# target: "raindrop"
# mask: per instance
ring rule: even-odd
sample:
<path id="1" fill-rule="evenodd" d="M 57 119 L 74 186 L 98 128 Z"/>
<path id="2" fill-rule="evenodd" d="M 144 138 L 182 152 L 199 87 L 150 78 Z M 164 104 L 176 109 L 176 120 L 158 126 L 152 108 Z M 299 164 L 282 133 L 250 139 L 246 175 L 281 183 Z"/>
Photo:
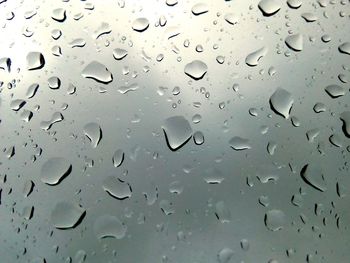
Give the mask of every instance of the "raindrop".
<path id="1" fill-rule="evenodd" d="M 43 165 L 41 169 L 41 181 L 49 185 L 55 185 L 59 184 L 62 180 L 70 174 L 72 170 L 72 166 L 66 159 L 59 157 L 53 157 L 46 161 Z"/>
<path id="2" fill-rule="evenodd" d="M 207 72 L 208 69 L 207 65 L 203 62 L 199 60 L 195 60 L 187 64 L 186 65 L 184 69 L 184 73 L 189 76 L 195 80 L 199 80 L 202 79 Z"/>
<path id="3" fill-rule="evenodd" d="M 300 34 L 295 34 L 293 35 L 287 36 L 285 40 L 286 45 L 291 49 L 298 52 L 303 50 L 303 36 Z"/>
<path id="4" fill-rule="evenodd" d="M 48 121 L 42 121 L 40 124 L 41 129 L 45 130 L 49 130 L 52 126 L 54 124 L 60 122 L 64 119 L 63 115 L 59 112 L 55 112 L 52 116 L 50 120 Z"/>
<path id="5" fill-rule="evenodd" d="M 343 53 L 344 54 L 350 55 L 350 42 L 346 42 L 342 44 L 338 47 L 339 52 Z"/>
<path id="6" fill-rule="evenodd" d="M 127 230 L 127 226 L 118 219 L 117 217 L 109 215 L 103 215 L 98 217 L 94 223 L 93 228 L 95 234 L 98 239 L 111 238 L 122 239 L 125 237 Z"/>
<path id="7" fill-rule="evenodd" d="M 139 18 L 135 19 L 132 25 L 132 27 L 135 31 L 139 32 L 143 32 L 144 31 L 149 27 L 149 23 L 148 19 L 144 18 Z"/>
<path id="8" fill-rule="evenodd" d="M 132 189 L 129 183 L 126 182 L 120 179 L 113 176 L 108 176 L 103 182 L 103 189 L 111 196 L 119 200 L 123 200 L 131 197 L 132 193 Z"/>
<path id="9" fill-rule="evenodd" d="M 113 50 L 113 57 L 117 60 L 121 60 L 126 57 L 128 53 L 127 50 L 118 48 L 117 48 Z"/>
<path id="10" fill-rule="evenodd" d="M 279 3 L 275 0 L 261 0 L 258 5 L 259 9 L 260 9 L 264 16 L 271 16 L 275 14 L 279 11 L 281 7 Z"/>
<path id="11" fill-rule="evenodd" d="M 251 53 L 246 57 L 245 62 L 247 65 L 253 67 L 253 66 L 257 66 L 260 60 L 267 54 L 268 50 L 266 47 L 263 47 Z"/>
<path id="12" fill-rule="evenodd" d="M 350 111 L 345 111 L 340 114 L 340 119 L 342 120 L 343 124 L 342 128 L 345 135 L 345 136 L 350 137 Z"/>
<path id="13" fill-rule="evenodd" d="M 198 3 L 194 5 L 191 10 L 193 14 L 197 16 L 203 14 L 207 13 L 209 10 L 208 6 L 204 3 Z"/>
<path id="14" fill-rule="evenodd" d="M 198 131 L 194 133 L 193 136 L 194 141 L 196 145 L 202 145 L 204 142 L 204 136 L 202 132 L 200 131 Z"/>
<path id="15" fill-rule="evenodd" d="M 54 9 L 52 13 L 52 19 L 58 22 L 64 22 L 66 18 L 66 10 L 65 10 L 62 8 L 57 8 L 59 9 Z"/>
<path id="16" fill-rule="evenodd" d="M 323 173 L 321 168 L 317 165 L 311 164 L 306 164 L 302 169 L 300 173 L 300 174 L 302 178 L 307 184 L 320 191 L 323 192 L 327 190 Z"/>
<path id="17" fill-rule="evenodd" d="M 102 138 L 102 132 L 101 127 L 96 123 L 93 122 L 86 124 L 83 129 L 85 136 L 90 140 L 91 144 L 92 147 L 95 148 L 97 147 L 99 143 Z"/>
<path id="18" fill-rule="evenodd" d="M 43 68 L 43 67 L 45 64 L 45 60 L 43 54 L 39 52 L 29 52 L 26 58 L 27 60 L 27 69 L 30 70 L 35 70 Z"/>
<path id="19" fill-rule="evenodd" d="M 265 226 L 266 226 L 268 230 L 272 231 L 276 231 L 280 230 L 284 227 L 286 218 L 285 213 L 282 211 L 277 209 L 273 209 L 266 212 L 264 219 Z"/>
<path id="20" fill-rule="evenodd" d="M 59 89 L 61 84 L 61 82 L 59 78 L 54 76 L 55 77 L 50 77 L 48 80 L 48 84 L 50 89 Z"/>
<path id="21" fill-rule="evenodd" d="M 289 115 L 293 105 L 294 101 L 291 94 L 287 91 L 281 88 L 278 88 L 272 95 L 269 100 L 271 108 L 274 112 L 282 116 L 287 119 L 289 118 Z"/>
<path id="22" fill-rule="evenodd" d="M 217 255 L 217 259 L 218 263 L 228 263 L 232 257 L 234 253 L 234 251 L 232 249 L 228 248 L 224 248 L 220 250 Z"/>
<path id="23" fill-rule="evenodd" d="M 337 98 L 345 95 L 345 89 L 337 85 L 333 84 L 334 85 L 330 85 L 325 88 L 326 93 L 331 97 L 333 98 Z"/>
<path id="24" fill-rule="evenodd" d="M 58 229 L 65 229 L 74 228 L 79 225 L 82 221 L 86 213 L 84 209 L 81 207 L 69 202 L 60 202 L 55 205 L 55 206 L 51 214 L 51 222 L 52 220 L 54 226 Z"/>
<path id="25" fill-rule="evenodd" d="M 83 77 L 92 79 L 100 83 L 107 84 L 113 81 L 113 76 L 111 72 L 106 68 L 106 66 L 96 61 L 93 61 L 90 63 L 83 69 L 82 74 Z"/>
<path id="26" fill-rule="evenodd" d="M 120 167 L 124 160 L 124 154 L 123 150 L 119 149 L 115 151 L 112 158 L 113 163 L 114 167 Z"/>
<path id="27" fill-rule="evenodd" d="M 172 116 L 174 117 L 170 117 L 165 120 L 163 125 L 162 126 L 167 144 L 172 151 L 175 151 L 179 149 L 189 141 L 192 136 L 192 129 L 189 122 L 182 116 Z"/>
<path id="28" fill-rule="evenodd" d="M 241 137 L 235 136 L 236 137 L 232 137 L 229 142 L 231 148 L 237 151 L 245 150 L 247 149 L 251 149 L 251 147 L 249 143 L 249 140 Z"/>

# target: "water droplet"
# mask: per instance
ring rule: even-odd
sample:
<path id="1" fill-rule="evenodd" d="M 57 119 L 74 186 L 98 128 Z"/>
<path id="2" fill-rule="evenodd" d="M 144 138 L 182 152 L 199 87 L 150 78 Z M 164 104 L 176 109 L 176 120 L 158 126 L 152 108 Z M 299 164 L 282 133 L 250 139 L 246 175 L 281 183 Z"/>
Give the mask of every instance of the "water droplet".
<path id="1" fill-rule="evenodd" d="M 287 36 L 285 40 L 286 45 L 291 49 L 298 52 L 303 50 L 303 36 L 300 34 L 295 34 L 293 35 Z"/>
<path id="2" fill-rule="evenodd" d="M 125 237 L 127 230 L 127 226 L 118 219 L 117 217 L 109 215 L 103 215 L 99 217 L 98 217 L 94 223 L 93 228 L 94 232 L 98 239 L 111 238 L 122 239 Z"/>
<path id="3" fill-rule="evenodd" d="M 19 111 L 26 103 L 26 101 L 21 99 L 14 99 L 16 100 L 12 100 L 10 104 L 10 108 L 14 111 Z"/>
<path id="4" fill-rule="evenodd" d="M 232 148 L 237 151 L 245 150 L 247 149 L 251 149 L 251 147 L 249 143 L 249 140 L 241 137 L 236 136 L 232 138 L 231 138 L 229 142 L 231 148 Z"/>
<path id="5" fill-rule="evenodd" d="M 261 0 L 258 5 L 259 9 L 260 9 L 264 16 L 271 16 L 275 14 L 279 11 L 281 7 L 277 1 L 275 0 Z"/>
<path id="6" fill-rule="evenodd" d="M 43 68 L 45 64 L 45 60 L 43 54 L 39 52 L 29 52 L 26 58 L 27 60 L 27 69 L 30 70 L 35 70 Z"/>
<path id="7" fill-rule="evenodd" d="M 302 16 L 306 22 L 314 22 L 318 19 L 317 16 L 312 13 L 304 13 L 300 16 Z"/>
<path id="8" fill-rule="evenodd" d="M 115 151 L 112 158 L 113 163 L 114 167 L 120 167 L 124 160 L 124 154 L 123 150 L 119 149 Z"/>
<path id="9" fill-rule="evenodd" d="M 55 77 L 50 77 L 48 80 L 48 84 L 50 89 L 59 89 L 61 84 L 61 82 L 59 78 L 54 76 Z"/>
<path id="10" fill-rule="evenodd" d="M 285 213 L 282 211 L 277 209 L 273 209 L 266 212 L 264 219 L 265 226 L 271 231 L 276 231 L 280 230 L 284 227 L 286 218 Z"/>
<path id="11" fill-rule="evenodd" d="M 135 19 L 132 25 L 132 27 L 135 31 L 139 32 L 143 32 L 144 31 L 149 27 L 149 23 L 148 19 L 144 18 L 139 18 Z"/>
<path id="12" fill-rule="evenodd" d="M 103 182 L 103 189 L 111 196 L 119 200 L 123 200 L 131 197 L 132 193 L 132 189 L 129 183 L 126 182 L 120 179 L 113 176 L 108 176 Z"/>
<path id="13" fill-rule="evenodd" d="M 218 263 L 228 263 L 234 254 L 234 251 L 232 249 L 228 248 L 224 248 L 220 250 L 217 255 L 217 259 Z"/>
<path id="14" fill-rule="evenodd" d="M 239 20 L 237 16 L 232 13 L 227 13 L 224 17 L 225 21 L 232 25 L 238 24 Z"/>
<path id="15" fill-rule="evenodd" d="M 350 42 L 346 42 L 342 44 L 338 47 L 339 52 L 343 53 L 344 54 L 350 55 Z"/>
<path id="16" fill-rule="evenodd" d="M 326 93 L 331 97 L 333 98 L 337 98 L 345 95 L 345 89 L 337 85 L 333 84 L 334 85 L 330 85 L 325 88 Z"/>
<path id="17" fill-rule="evenodd" d="M 263 47 L 251 53 L 246 57 L 245 62 L 247 65 L 253 67 L 253 66 L 257 66 L 260 60 L 267 54 L 268 50 L 266 47 Z"/>
<path id="18" fill-rule="evenodd" d="M 26 93 L 26 97 L 29 99 L 34 97 L 39 87 L 39 84 L 38 83 L 35 83 L 31 84 L 28 88 Z"/>
<path id="19" fill-rule="evenodd" d="M 204 3 L 198 3 L 194 5 L 191 10 L 193 14 L 197 16 L 203 14 L 207 13 L 209 10 L 208 6 Z"/>
<path id="20" fill-rule="evenodd" d="M 350 111 L 345 111 L 340 114 L 340 119 L 342 120 L 343 124 L 342 128 L 345 135 L 345 136 L 350 137 Z"/>
<path id="21" fill-rule="evenodd" d="M 300 174 L 302 178 L 307 184 L 320 191 L 323 192 L 327 190 L 323 173 L 321 168 L 317 165 L 311 164 L 306 164 L 302 169 L 300 173 Z"/>
<path id="22" fill-rule="evenodd" d="M 80 48 L 85 46 L 86 45 L 86 41 L 85 40 L 81 38 L 76 38 L 78 39 L 75 39 L 68 43 L 68 44 L 71 48 L 75 48 L 79 47 Z"/>
<path id="23" fill-rule="evenodd" d="M 45 130 L 49 130 L 52 126 L 54 124 L 60 122 L 64 119 L 63 115 L 59 112 L 55 112 L 52 116 L 50 120 L 48 121 L 42 121 L 40 124 L 41 129 Z"/>
<path id="24" fill-rule="evenodd" d="M 62 8 L 56 8 L 58 9 L 54 9 L 52 13 L 52 19 L 58 22 L 64 22 L 66 18 L 66 10 L 65 10 Z"/>
<path id="25" fill-rule="evenodd" d="M 53 157 L 55 158 L 51 158 L 44 163 L 41 169 L 41 181 L 49 185 L 55 185 L 59 184 L 62 180 L 70 174 L 72 170 L 72 166 L 66 159 L 59 157 Z"/>
<path id="26" fill-rule="evenodd" d="M 215 214 L 218 220 L 222 223 L 227 223 L 231 221 L 231 213 L 227 206 L 226 205 L 224 201 L 220 201 L 216 203 L 215 208 L 216 211 Z"/>
<path id="27" fill-rule="evenodd" d="M 60 202 L 55 205 L 55 206 L 51 214 L 51 220 L 54 226 L 58 229 L 65 229 L 74 228 L 80 224 L 85 216 L 86 213 L 84 209 L 81 207 L 69 202 Z"/>
<path id="28" fill-rule="evenodd" d="M 93 61 L 90 63 L 83 69 L 82 74 L 83 77 L 92 79 L 100 83 L 106 84 L 112 82 L 113 78 L 113 76 L 111 72 L 106 68 L 106 66 L 96 61 Z"/>
<path id="29" fill-rule="evenodd" d="M 174 116 L 166 119 L 162 127 L 166 140 L 167 143 L 169 147 L 172 151 L 175 151 L 179 149 L 189 141 L 192 136 L 192 129 L 189 122 L 182 116 Z"/>
<path id="30" fill-rule="evenodd" d="M 189 76 L 195 80 L 199 80 L 202 79 L 207 72 L 208 69 L 207 65 L 203 62 L 199 60 L 195 60 L 187 64 L 186 65 L 184 69 L 184 73 Z"/>
<path id="31" fill-rule="evenodd" d="M 294 101 L 291 94 L 287 91 L 281 88 L 277 88 L 270 98 L 270 105 L 272 110 L 276 113 L 282 116 L 287 119 L 289 118 L 289 115 L 293 105 Z"/>
<path id="32" fill-rule="evenodd" d="M 204 136 L 202 132 L 200 131 L 198 131 L 194 133 L 193 136 L 194 141 L 196 145 L 202 145 L 204 142 Z"/>
<path id="33" fill-rule="evenodd" d="M 289 7 L 295 9 L 299 8 L 302 4 L 302 1 L 300 0 L 287 0 L 287 3 Z"/>
<path id="34" fill-rule="evenodd" d="M 102 130 L 100 126 L 96 123 L 92 122 L 87 124 L 83 128 L 85 136 L 90 140 L 91 144 L 92 147 L 95 148 L 97 147 L 102 138 Z"/>
<path id="35" fill-rule="evenodd" d="M 118 48 L 117 48 L 113 50 L 113 57 L 117 60 L 121 60 L 126 57 L 128 53 L 127 50 Z"/>

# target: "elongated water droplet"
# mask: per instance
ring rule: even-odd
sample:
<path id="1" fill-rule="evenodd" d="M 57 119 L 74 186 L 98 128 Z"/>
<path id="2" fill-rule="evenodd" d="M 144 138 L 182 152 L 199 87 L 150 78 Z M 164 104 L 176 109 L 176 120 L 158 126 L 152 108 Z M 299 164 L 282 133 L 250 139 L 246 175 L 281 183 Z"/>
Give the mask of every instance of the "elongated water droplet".
<path id="1" fill-rule="evenodd" d="M 127 50 L 118 48 L 117 48 L 113 50 L 113 56 L 116 60 L 120 60 L 126 57 L 128 53 Z"/>
<path id="2" fill-rule="evenodd" d="M 230 147 L 235 150 L 238 151 L 249 149 L 251 149 L 251 147 L 249 143 L 249 140 L 238 136 L 235 136 L 231 138 L 229 142 Z"/>
<path id="3" fill-rule="evenodd" d="M 123 150 L 119 149 L 115 151 L 112 158 L 113 163 L 114 167 L 120 167 L 124 160 L 124 154 Z"/>
<path id="4" fill-rule="evenodd" d="M 344 54 L 350 55 L 350 42 L 346 42 L 342 44 L 338 47 L 339 52 L 343 53 Z"/>
<path id="5" fill-rule="evenodd" d="M 203 14 L 207 13 L 209 10 L 208 6 L 204 3 L 198 3 L 194 5 L 191 10 L 193 14 L 197 16 Z"/>
<path id="6" fill-rule="evenodd" d="M 334 85 L 328 85 L 325 89 L 326 93 L 331 97 L 333 98 L 337 98 L 345 95 L 345 89 L 338 85 L 332 84 Z"/>
<path id="7" fill-rule="evenodd" d="M 343 127 L 342 128 L 345 135 L 345 136 L 350 137 L 350 111 L 345 111 L 340 114 L 340 119 L 341 119 L 343 123 Z"/>

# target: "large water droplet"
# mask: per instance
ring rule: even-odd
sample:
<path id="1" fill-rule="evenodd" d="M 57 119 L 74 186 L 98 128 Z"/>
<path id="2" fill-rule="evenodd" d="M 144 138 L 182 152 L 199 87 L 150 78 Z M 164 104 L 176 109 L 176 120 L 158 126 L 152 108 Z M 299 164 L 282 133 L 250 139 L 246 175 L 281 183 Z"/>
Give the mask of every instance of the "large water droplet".
<path id="1" fill-rule="evenodd" d="M 278 88 L 272 95 L 269 100 L 271 108 L 273 111 L 287 119 L 289 118 L 289 115 L 294 102 L 294 101 L 291 94 L 287 91 L 281 88 Z"/>
<path id="2" fill-rule="evenodd" d="M 172 151 L 176 151 L 189 141 L 192 135 L 192 129 L 189 122 L 182 116 L 174 116 L 166 119 L 163 124 L 162 127 L 165 135 L 166 141 L 169 147 Z"/>
<path id="3" fill-rule="evenodd" d="M 246 57 L 245 61 L 247 65 L 253 67 L 253 66 L 257 66 L 261 58 L 262 58 L 267 54 L 268 50 L 266 47 L 263 47 L 251 53 Z"/>
<path id="4" fill-rule="evenodd" d="M 135 31 L 140 32 L 142 32 L 146 30 L 149 26 L 149 22 L 147 18 L 137 18 L 137 20 L 136 18 L 132 24 L 132 27 Z"/>
<path id="5" fill-rule="evenodd" d="M 275 0 L 261 0 L 258 5 L 259 9 L 260 9 L 264 16 L 271 16 L 275 14 L 279 11 L 281 7 L 279 3 Z"/>
<path id="6" fill-rule="evenodd" d="M 208 12 L 209 10 L 208 6 L 204 3 L 198 3 L 194 5 L 191 10 L 194 15 L 198 15 L 197 16 Z"/>
<path id="7" fill-rule="evenodd" d="M 282 211 L 277 209 L 273 209 L 271 210 L 270 210 L 265 214 L 264 221 L 266 227 L 271 231 L 276 231 L 280 230 L 284 227 L 286 218 L 285 213 Z"/>
<path id="8" fill-rule="evenodd" d="M 127 226 L 118 219 L 117 217 L 109 215 L 103 215 L 99 217 L 98 217 L 94 223 L 93 228 L 94 232 L 98 239 L 111 238 L 121 239 L 125 237 L 127 229 Z"/>
<path id="9" fill-rule="evenodd" d="M 300 173 L 301 176 L 304 181 L 311 186 L 316 189 L 322 192 L 326 191 L 327 190 L 324 177 L 322 170 L 318 165 L 312 164 L 306 164 L 302 169 Z"/>
<path id="10" fill-rule="evenodd" d="M 83 77 L 92 79 L 98 82 L 105 84 L 109 83 L 113 80 L 113 76 L 111 72 L 108 70 L 106 66 L 96 61 L 93 61 L 90 63 L 83 69 L 82 74 Z"/>
<path id="11" fill-rule="evenodd" d="M 43 68 L 43 67 L 45 64 L 45 60 L 43 54 L 39 52 L 29 52 L 27 55 L 26 59 L 27 61 L 27 69 L 30 70 L 35 70 Z"/>
<path id="12" fill-rule="evenodd" d="M 202 79 L 207 72 L 208 68 L 206 64 L 203 62 L 199 60 L 195 60 L 187 64 L 186 65 L 184 69 L 185 74 L 189 76 L 195 80 L 199 80 Z"/>
<path id="13" fill-rule="evenodd" d="M 112 158 L 113 163 L 114 167 L 120 167 L 124 160 L 124 154 L 123 150 L 119 149 L 115 151 Z"/>
<path id="14" fill-rule="evenodd" d="M 332 85 L 328 85 L 325 89 L 325 90 L 329 96 L 333 98 L 337 98 L 345 95 L 345 89 L 340 86 L 334 84 Z"/>
<path id="15" fill-rule="evenodd" d="M 342 44 L 338 47 L 339 52 L 343 53 L 344 54 L 350 55 L 350 42 L 346 42 Z"/>
<path id="16" fill-rule="evenodd" d="M 232 257 L 234 253 L 234 251 L 232 249 L 228 248 L 224 248 L 220 250 L 217 255 L 217 259 L 218 263 L 228 263 Z"/>
<path id="17" fill-rule="evenodd" d="M 116 60 L 120 60 L 126 57 L 128 53 L 127 50 L 118 48 L 117 48 L 113 50 L 113 56 Z"/>
<path id="18" fill-rule="evenodd" d="M 84 209 L 81 207 L 69 202 L 60 202 L 55 205 L 55 206 L 51 214 L 51 220 L 56 228 L 61 229 L 65 229 L 74 228 L 81 223 L 86 213 Z"/>
<path id="19" fill-rule="evenodd" d="M 285 42 L 288 47 L 294 51 L 302 51 L 303 49 L 303 36 L 300 34 L 295 34 L 286 37 Z"/>
<path id="20" fill-rule="evenodd" d="M 247 149 L 251 149 L 251 147 L 249 143 L 249 140 L 238 136 L 235 136 L 231 138 L 229 142 L 230 147 L 237 151 L 245 150 Z"/>
<path id="21" fill-rule="evenodd" d="M 119 200 L 123 200 L 131 197 L 132 193 L 132 189 L 130 185 L 130 184 L 118 178 L 113 176 L 108 176 L 103 182 L 103 189 L 110 195 L 115 198 Z"/>
<path id="22" fill-rule="evenodd" d="M 72 170 L 72 166 L 66 159 L 59 157 L 53 157 L 55 158 L 51 158 L 44 163 L 41 169 L 41 181 L 49 185 L 55 185 L 59 184 L 62 180 L 70 174 Z"/>
<path id="23" fill-rule="evenodd" d="M 102 130 L 100 126 L 96 123 L 92 122 L 87 124 L 83 128 L 85 136 L 90 140 L 91 144 L 92 147 L 95 148 L 97 147 L 99 143 L 102 138 Z"/>
<path id="24" fill-rule="evenodd" d="M 64 22 L 66 18 L 66 10 L 62 8 L 57 8 L 52 11 L 52 19 L 58 22 Z"/>
<path id="25" fill-rule="evenodd" d="M 345 135 L 345 136 L 350 137 L 350 111 L 345 111 L 340 114 L 340 118 L 343 122 L 343 126 L 342 128 Z"/>

